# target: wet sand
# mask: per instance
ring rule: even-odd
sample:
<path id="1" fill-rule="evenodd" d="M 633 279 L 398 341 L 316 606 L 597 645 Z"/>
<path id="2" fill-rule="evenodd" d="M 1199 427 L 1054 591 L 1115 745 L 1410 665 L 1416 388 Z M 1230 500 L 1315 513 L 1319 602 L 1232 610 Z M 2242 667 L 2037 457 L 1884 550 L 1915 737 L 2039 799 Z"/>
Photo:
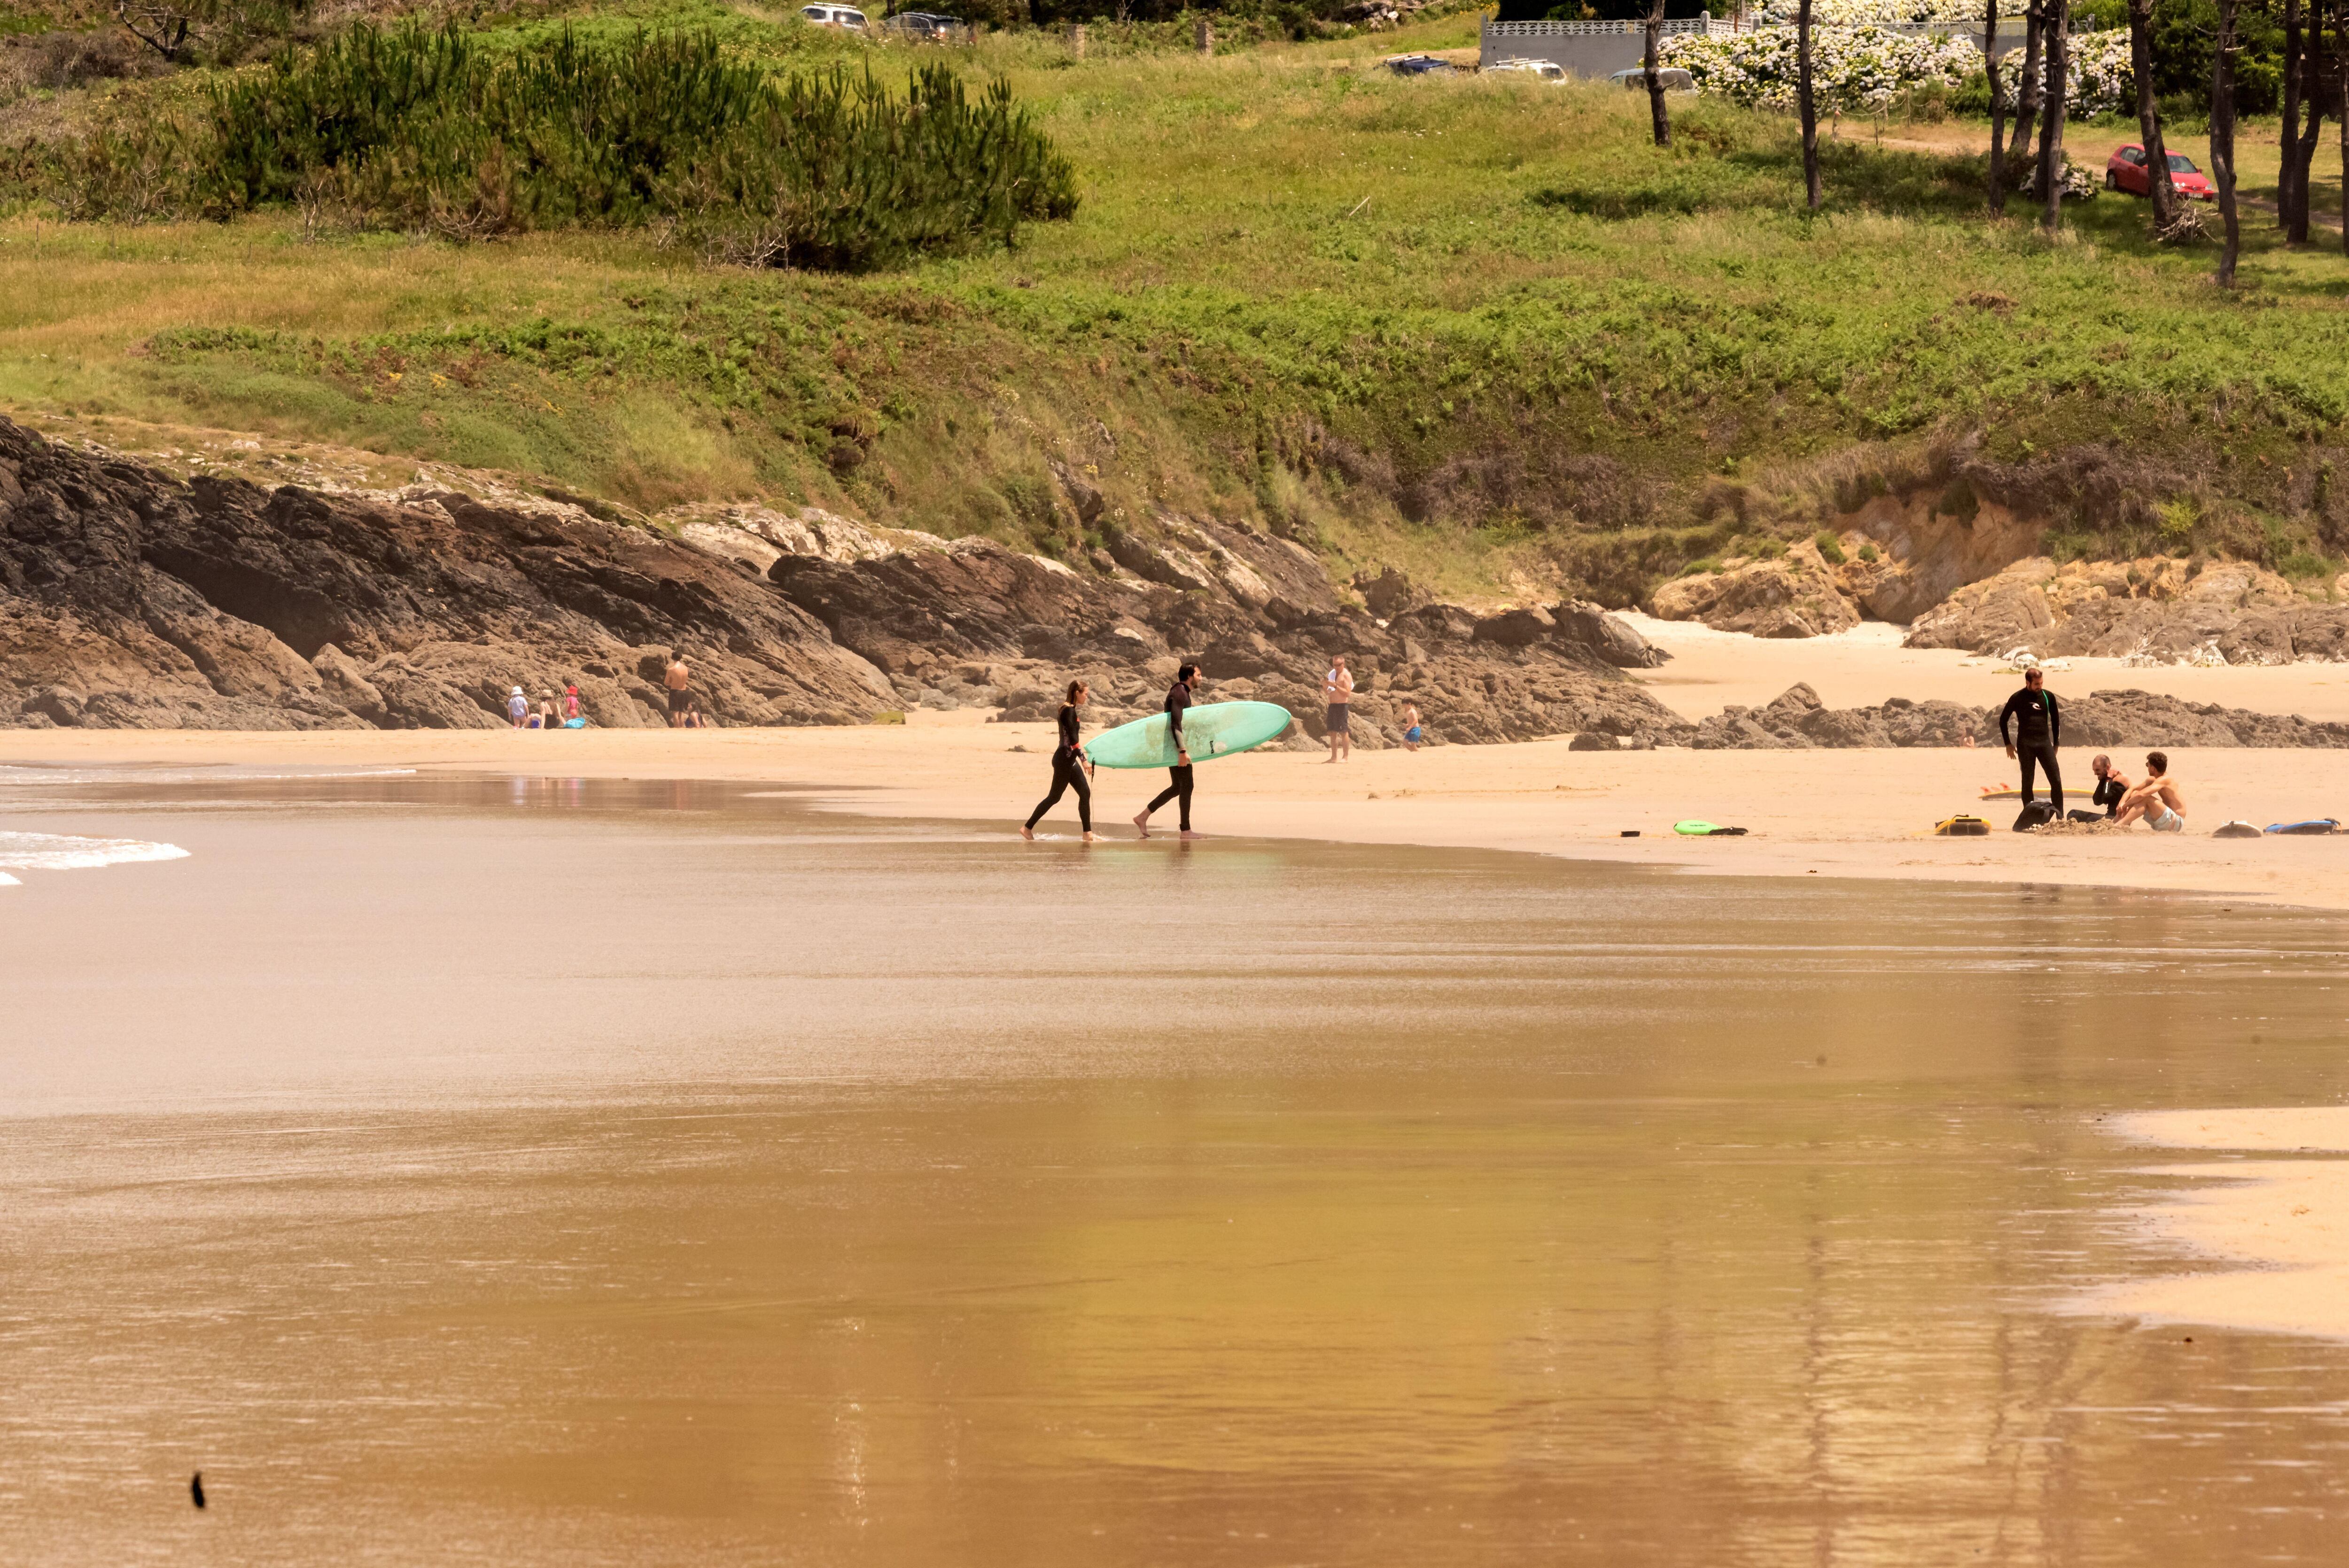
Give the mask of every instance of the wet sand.
<path id="1" fill-rule="evenodd" d="M 2145 1112 L 2115 1119 L 2110 1129 L 2116 1137 L 2165 1149 L 2190 1149 L 2229 1155 L 2226 1161 L 2155 1165 L 2146 1173 L 2181 1187 L 2135 1213 L 2146 1243 L 2204 1264 L 2199 1272 L 2127 1282 L 2087 1294 L 2081 1304 L 2086 1310 L 2132 1314 L 2150 1321 L 2349 1337 L 2349 1160 L 2310 1158 L 2319 1154 L 2349 1155 L 2349 1105 Z"/>
<path id="2" fill-rule="evenodd" d="M 2189 891 L 2238 904 L 2349 909 L 2349 838 L 2214 841 L 2209 831 L 2228 817 L 2267 822 L 2349 814 L 2349 752 L 2178 749 L 2171 769 L 2188 795 L 2189 831 L 2158 838 L 2149 831 L 2034 836 L 2007 832 L 2016 803 L 1979 801 L 1982 786 L 2016 779 L 2002 754 L 1991 749 L 1574 753 L 1561 740 L 1361 754 L 1336 767 L 1314 754 L 1259 751 L 1201 768 L 1196 825 L 1219 835 L 1519 851 L 1719 874 L 2031 883 Z M 0 763 L 347 766 L 511 771 L 526 776 L 760 780 L 817 791 L 833 809 L 877 815 L 968 820 L 1009 836 L 1048 785 L 1050 726 L 982 724 L 983 714 L 951 714 L 895 726 L 820 730 L 335 733 L 284 736 L 165 732 L 26 732 L 0 738 Z M 1097 826 L 1132 851 L 1131 816 L 1164 781 L 1161 773 L 1103 771 L 1096 781 Z M 1988 838 L 1934 838 L 1931 825 L 1961 810 L 1983 816 L 1996 830 Z M 1676 839 L 1672 823 L 1692 818 L 1749 828 L 1745 839 Z M 2085 796 L 2090 752 L 2066 750 L 2066 786 Z M 1074 835 L 1074 802 L 1064 799 L 1045 830 Z"/>
<path id="3" fill-rule="evenodd" d="M 11 784 L 6 816 L 27 830 L 181 846 L 185 859 L 26 872 L 0 905 L 14 970 L 0 1052 L 0 1509 L 24 1563 L 1070 1563 L 1850 1564 L 2329 1562 L 2349 1514 L 2336 1483 L 2349 1347 L 2290 1336 L 2196 1333 L 2059 1309 L 2088 1289 L 2175 1269 L 2108 1217 L 2159 1181 L 2095 1118 L 2151 1106 L 2313 1102 L 2337 1090 L 2343 928 L 2329 915 L 2228 916 L 2205 902 L 2073 889 L 1692 878 L 1477 851 L 1227 840 L 1094 854 L 947 823 L 815 814 L 771 786 L 397 776 L 367 779 Z M 188 1508 L 186 1474 L 202 1467 L 213 1507 Z"/>

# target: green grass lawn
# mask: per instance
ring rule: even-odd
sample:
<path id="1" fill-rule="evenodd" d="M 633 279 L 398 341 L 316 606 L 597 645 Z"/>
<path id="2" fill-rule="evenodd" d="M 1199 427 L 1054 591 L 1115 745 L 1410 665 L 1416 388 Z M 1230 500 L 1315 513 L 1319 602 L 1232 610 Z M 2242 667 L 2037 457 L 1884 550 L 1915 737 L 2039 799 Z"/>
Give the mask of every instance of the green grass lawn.
<path id="1" fill-rule="evenodd" d="M 1473 15 L 1369 40 L 1254 47 L 1207 57 L 1099 46 L 1081 62 L 1050 36 L 1002 35 L 963 55 L 974 74 L 1003 73 L 1077 165 L 1084 201 L 1072 222 L 1029 227 L 1019 250 L 936 259 L 894 273 L 848 277 L 723 269 L 648 234 L 538 235 L 472 246 L 329 229 L 306 239 L 295 215 L 134 228 L 64 226 L 28 211 L 0 225 L 0 406 L 237 429 L 504 469 L 643 506 L 747 495 L 808 500 L 938 532 L 984 531 L 1066 552 L 1082 542 L 1050 469 L 1089 469 L 1119 527 L 1161 506 L 1256 517 L 1346 561 L 1390 558 L 1466 593 L 1544 560 L 1617 590 L 1722 544 L 1740 527 L 1801 527 L 1806 490 L 1973 430 L 2013 462 L 2113 443 L 2163 455 L 2146 482 L 2234 500 L 2306 545 L 2349 407 L 2349 264 L 2335 252 L 2287 253 L 2268 220 L 2249 221 L 2241 289 L 2212 287 L 2213 251 L 2151 247 L 2141 202 L 2110 196 L 2079 205 L 2053 242 L 2020 218 L 1991 224 L 1961 165 L 1942 155 L 1853 138 L 1830 149 L 1827 211 L 1806 215 L 1789 125 L 1713 103 L 1682 107 L 1671 151 L 1647 145 L 1644 99 L 1618 90 L 1496 78 L 1398 80 L 1374 68 L 1384 53 L 1474 43 Z M 770 10 L 667 5 L 593 24 L 703 23 L 779 61 L 866 49 Z M 2127 509 L 2073 520 L 2088 531 L 2125 526 Z M 2075 158 L 2105 130 L 2075 128 Z"/>

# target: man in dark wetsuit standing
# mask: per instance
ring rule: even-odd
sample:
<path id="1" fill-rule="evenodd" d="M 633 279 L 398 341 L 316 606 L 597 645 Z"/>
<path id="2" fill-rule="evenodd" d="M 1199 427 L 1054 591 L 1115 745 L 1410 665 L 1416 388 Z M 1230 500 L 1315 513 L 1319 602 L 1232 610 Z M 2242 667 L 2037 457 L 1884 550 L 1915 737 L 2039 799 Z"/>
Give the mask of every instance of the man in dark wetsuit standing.
<path id="1" fill-rule="evenodd" d="M 1187 663 L 1181 665 L 1176 679 L 1168 693 L 1163 708 L 1169 717 L 1169 733 L 1177 751 L 1176 764 L 1170 769 L 1171 782 L 1133 820 L 1142 838 L 1149 838 L 1149 819 L 1154 811 L 1172 800 L 1179 801 L 1179 829 L 1182 839 L 1196 838 L 1191 828 L 1190 811 L 1194 771 L 1183 728 L 1184 717 L 1199 679 L 1197 665 Z"/>
<path id="2" fill-rule="evenodd" d="M 2000 715 L 2000 729 L 2008 757 L 2021 759 L 2021 799 L 2026 807 L 2033 799 L 2034 765 L 2044 766 L 2054 814 L 2060 820 L 2064 811 L 2064 795 L 2056 753 L 2060 745 L 2060 715 L 2054 696 L 2044 689 L 2044 673 L 2035 667 L 2026 672 L 2024 687 L 2011 697 Z"/>

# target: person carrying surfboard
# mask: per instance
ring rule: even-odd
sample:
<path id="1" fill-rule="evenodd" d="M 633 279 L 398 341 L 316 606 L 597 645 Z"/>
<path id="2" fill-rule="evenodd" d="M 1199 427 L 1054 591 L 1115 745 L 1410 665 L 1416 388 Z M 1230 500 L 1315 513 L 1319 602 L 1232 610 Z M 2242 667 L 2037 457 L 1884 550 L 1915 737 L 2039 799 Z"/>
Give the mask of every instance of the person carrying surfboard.
<path id="1" fill-rule="evenodd" d="M 1067 688 L 1066 700 L 1057 715 L 1059 743 L 1051 756 L 1052 780 L 1049 793 L 1040 801 L 1019 831 L 1024 840 L 1033 841 L 1035 825 L 1070 788 L 1075 789 L 1084 842 L 1097 841 L 1092 829 L 1089 777 L 1092 763 L 1080 743 L 1080 708 L 1089 700 L 1089 686 L 1081 680 L 1072 680 Z"/>
<path id="2" fill-rule="evenodd" d="M 1332 666 L 1325 676 L 1324 689 L 1326 709 L 1325 723 L 1330 753 L 1329 763 L 1338 763 L 1350 756 L 1350 699 L 1354 689 L 1353 678 L 1347 668 L 1345 654 L 1333 655 Z"/>
<path id="3" fill-rule="evenodd" d="M 1176 749 L 1176 762 L 1170 769 L 1170 784 L 1133 820 L 1143 839 L 1149 838 L 1149 818 L 1170 800 L 1179 801 L 1179 837 L 1187 840 L 1197 836 L 1192 831 L 1190 810 L 1193 789 L 1194 768 L 1183 731 L 1183 717 L 1200 678 L 1197 665 L 1191 663 L 1183 664 L 1163 706 L 1168 719 L 1169 738 Z"/>
<path id="4" fill-rule="evenodd" d="M 2044 766 L 2054 817 L 2060 820 L 2064 812 L 2064 794 L 2057 758 L 2060 742 L 2060 715 L 2054 694 L 2044 691 L 2043 671 L 2033 667 L 2025 673 L 2025 686 L 2010 698 L 2000 715 L 2000 731 L 2008 758 L 2021 760 L 2021 798 L 2027 810 L 2033 798 L 2034 765 Z"/>

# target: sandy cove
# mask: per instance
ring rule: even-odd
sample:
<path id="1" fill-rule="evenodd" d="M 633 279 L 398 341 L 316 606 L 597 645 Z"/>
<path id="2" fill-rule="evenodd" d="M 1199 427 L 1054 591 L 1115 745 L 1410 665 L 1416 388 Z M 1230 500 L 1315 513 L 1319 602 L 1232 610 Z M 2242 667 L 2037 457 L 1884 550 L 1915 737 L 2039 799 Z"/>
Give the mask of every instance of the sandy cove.
<path id="1" fill-rule="evenodd" d="M 2208 831 L 2229 816 L 2265 822 L 2349 812 L 2349 758 L 2336 751 L 2178 750 L 2172 761 L 2189 804 L 2189 832 L 2157 837 L 2147 830 L 2047 837 L 2009 833 L 2014 802 L 1978 807 L 1997 829 L 1989 838 L 1933 838 L 1934 821 L 1976 806 L 1982 786 L 2013 778 L 1999 751 L 1973 749 L 1571 752 L 1564 740 L 1362 754 L 1338 767 L 1306 753 L 1258 752 L 1201 767 L 1195 818 L 1206 833 L 1516 851 L 1732 874 L 1845 876 L 2173 889 L 2266 903 L 2349 909 L 2349 838 L 2212 840 Z M 21 731 L 0 741 L 0 762 L 107 767 L 132 764 L 403 767 L 586 777 L 667 777 L 768 781 L 806 789 L 843 810 L 983 821 L 1011 836 L 1047 784 L 1050 726 L 921 720 L 905 727 L 700 731 L 225 733 L 185 731 Z M 1097 821 L 1116 853 L 1139 850 L 1128 819 L 1164 781 L 1163 773 L 1102 770 L 1096 781 Z M 1689 817 L 1749 828 L 1744 839 L 1677 839 L 1671 823 Z M 1073 802 L 1064 801 L 1040 830 L 1074 838 Z M 2088 779 L 2088 752 L 2065 753 L 2067 779 Z"/>
<path id="2" fill-rule="evenodd" d="M 2171 766 L 2189 805 L 2187 833 L 2012 834 L 2014 802 L 1981 803 L 1984 785 L 2015 783 L 2016 770 L 1998 748 L 1570 753 L 1564 738 L 1516 744 L 1364 752 L 1335 767 L 1317 754 L 1261 751 L 1201 767 L 1195 823 L 1207 833 L 1514 851 L 1729 874 L 1835 876 L 2168 889 L 2270 904 L 2349 910 L 2349 837 L 2213 840 L 2209 830 L 2229 818 L 2266 823 L 2349 813 L 2349 753 L 2327 750 L 2174 749 Z M 989 822 L 1009 838 L 1049 782 L 1050 725 L 985 723 L 983 712 L 914 713 L 905 727 L 554 732 L 414 730 L 384 732 L 14 731 L 0 738 L 0 763 L 413 767 L 585 777 L 667 777 L 767 781 L 805 789 L 839 810 Z M 1895 696 L 1998 705 L 2020 682 L 1989 660 L 1954 652 L 1900 649 L 1899 629 L 1874 623 L 1834 637 L 1780 642 L 1631 616 L 1673 659 L 1634 676 L 1689 718 L 1764 701 L 1805 680 L 1832 707 L 1875 704 Z M 2116 660 L 2078 660 L 2049 682 L 2060 696 L 2119 686 L 2314 718 L 2349 718 L 2349 665 L 2125 668 Z M 1164 782 L 1161 773 L 1102 771 L 1096 781 L 1097 823 L 1113 847 L 1134 845 L 1130 816 Z M 1933 823 L 1969 810 L 1992 821 L 1989 838 L 1934 838 Z M 1749 829 L 1744 839 L 1678 839 L 1671 826 L 1690 817 Z M 2065 748 L 2065 783 L 2085 803 L 2091 751 Z M 1074 806 L 1065 799 L 1039 831 L 1074 838 Z M 2136 777 L 2141 758 L 2118 758 Z"/>

